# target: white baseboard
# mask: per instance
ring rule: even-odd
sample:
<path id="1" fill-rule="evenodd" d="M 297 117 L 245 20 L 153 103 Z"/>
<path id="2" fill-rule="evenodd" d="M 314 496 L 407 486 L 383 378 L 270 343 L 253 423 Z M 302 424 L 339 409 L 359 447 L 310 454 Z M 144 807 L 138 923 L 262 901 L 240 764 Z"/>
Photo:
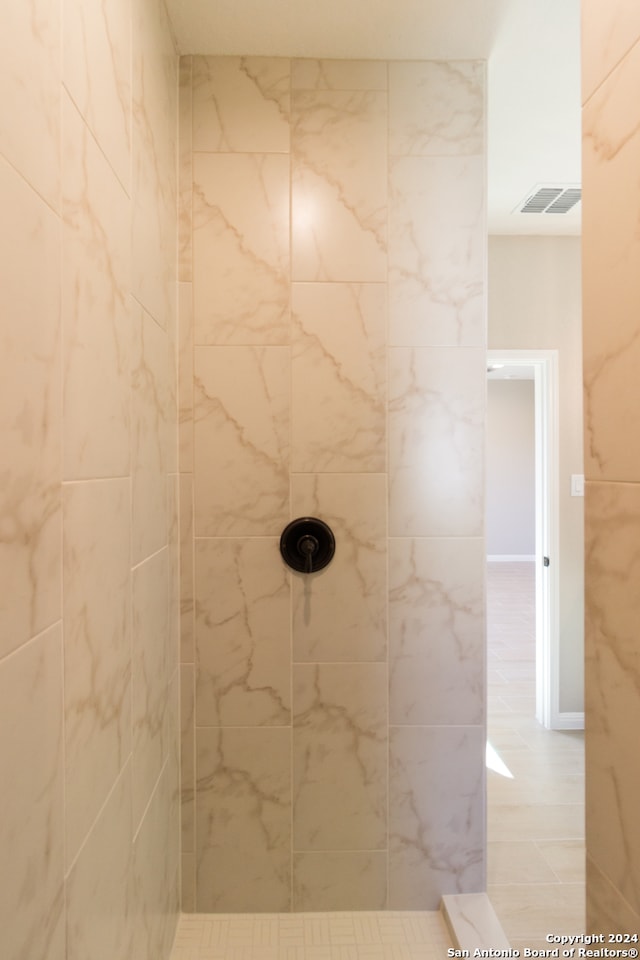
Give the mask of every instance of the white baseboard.
<path id="1" fill-rule="evenodd" d="M 532 562 L 536 559 L 535 555 L 487 555 L 486 559 L 489 562 Z"/>
<path id="2" fill-rule="evenodd" d="M 585 719 L 584 712 L 560 712 L 555 717 L 552 723 L 552 729 L 557 730 L 584 730 L 585 724 Z"/>

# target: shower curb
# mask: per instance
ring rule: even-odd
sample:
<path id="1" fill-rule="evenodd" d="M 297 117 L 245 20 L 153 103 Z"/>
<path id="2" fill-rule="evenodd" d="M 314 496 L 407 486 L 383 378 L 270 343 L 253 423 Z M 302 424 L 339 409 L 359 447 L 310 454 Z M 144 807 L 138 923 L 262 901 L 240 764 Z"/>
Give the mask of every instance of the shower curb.
<path id="1" fill-rule="evenodd" d="M 442 897 L 440 909 L 452 939 L 453 946 L 460 950 L 469 951 L 469 956 L 473 957 L 476 950 L 489 950 L 506 951 L 510 950 L 510 945 L 487 894 L 470 894 L 446 895 Z"/>

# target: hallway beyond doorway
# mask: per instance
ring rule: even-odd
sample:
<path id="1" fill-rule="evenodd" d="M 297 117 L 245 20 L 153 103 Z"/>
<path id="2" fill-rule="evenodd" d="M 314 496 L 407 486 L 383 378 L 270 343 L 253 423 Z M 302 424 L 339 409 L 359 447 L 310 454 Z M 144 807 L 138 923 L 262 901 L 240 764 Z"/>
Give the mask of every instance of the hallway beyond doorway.
<path id="1" fill-rule="evenodd" d="M 535 564 L 531 562 L 488 562 L 487 567 L 488 700 L 488 740 L 500 761 L 487 771 L 488 869 L 488 893 L 503 928 L 513 947 L 549 948 L 545 934 L 576 934 L 584 932 L 585 919 L 584 784 L 584 734 L 580 731 L 548 731 L 535 720 Z"/>

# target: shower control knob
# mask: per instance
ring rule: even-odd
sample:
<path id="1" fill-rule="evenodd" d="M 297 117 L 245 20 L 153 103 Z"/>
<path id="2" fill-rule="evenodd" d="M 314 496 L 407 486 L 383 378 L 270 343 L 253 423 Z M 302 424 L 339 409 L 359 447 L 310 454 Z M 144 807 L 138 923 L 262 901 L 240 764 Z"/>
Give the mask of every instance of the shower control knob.
<path id="1" fill-rule="evenodd" d="M 319 548 L 319 544 L 317 538 L 309 534 L 305 534 L 298 542 L 297 547 L 299 553 L 306 558 L 305 567 L 305 573 L 309 573 L 313 572 L 313 557 L 317 552 Z"/>
<path id="2" fill-rule="evenodd" d="M 329 526 L 323 521 L 313 517 L 304 517 L 291 521 L 283 531 L 280 541 L 280 551 L 285 562 L 293 569 L 299 572 L 310 574 L 322 569 L 331 561 L 335 552 L 335 538 Z"/>

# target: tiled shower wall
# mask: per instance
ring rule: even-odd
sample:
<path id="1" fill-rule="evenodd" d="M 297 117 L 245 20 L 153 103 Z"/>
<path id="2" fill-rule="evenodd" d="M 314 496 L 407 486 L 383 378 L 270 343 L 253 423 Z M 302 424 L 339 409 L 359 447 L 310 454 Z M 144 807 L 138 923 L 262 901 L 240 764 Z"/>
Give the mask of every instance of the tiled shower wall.
<path id="1" fill-rule="evenodd" d="M 637 811 L 640 760 L 636 735 L 640 720 L 640 671 L 638 627 L 640 620 L 640 448 L 637 440 L 640 427 L 640 344 L 638 260 L 640 134 L 637 92 L 640 81 L 640 8 L 619 2 L 603 5 L 587 0 L 583 4 L 583 332 L 584 352 L 586 513 L 585 546 L 585 645 L 587 924 L 589 932 L 639 933 L 640 924 L 640 834 Z"/>
<path id="2" fill-rule="evenodd" d="M 158 0 L 35 1 L 5 4 L 0 42 L 0 246 L 0 478 L 0 956 L 14 960 L 96 960 L 103 957 L 160 960 L 169 954 L 178 909 L 179 827 L 179 624 L 177 416 L 176 239 L 178 62 L 163 3 Z"/>
<path id="3" fill-rule="evenodd" d="M 180 382 L 180 457 L 182 620 L 183 908 L 200 911 L 261 911 L 437 907 L 442 893 L 484 889 L 484 743 L 483 450 L 485 376 L 484 67 L 482 63 L 355 62 L 244 58 L 186 57 L 181 60 Z M 309 577 L 291 573 L 278 554 L 279 535 L 290 518 L 314 514 L 332 525 L 337 543 L 335 559 L 323 572 Z"/>

